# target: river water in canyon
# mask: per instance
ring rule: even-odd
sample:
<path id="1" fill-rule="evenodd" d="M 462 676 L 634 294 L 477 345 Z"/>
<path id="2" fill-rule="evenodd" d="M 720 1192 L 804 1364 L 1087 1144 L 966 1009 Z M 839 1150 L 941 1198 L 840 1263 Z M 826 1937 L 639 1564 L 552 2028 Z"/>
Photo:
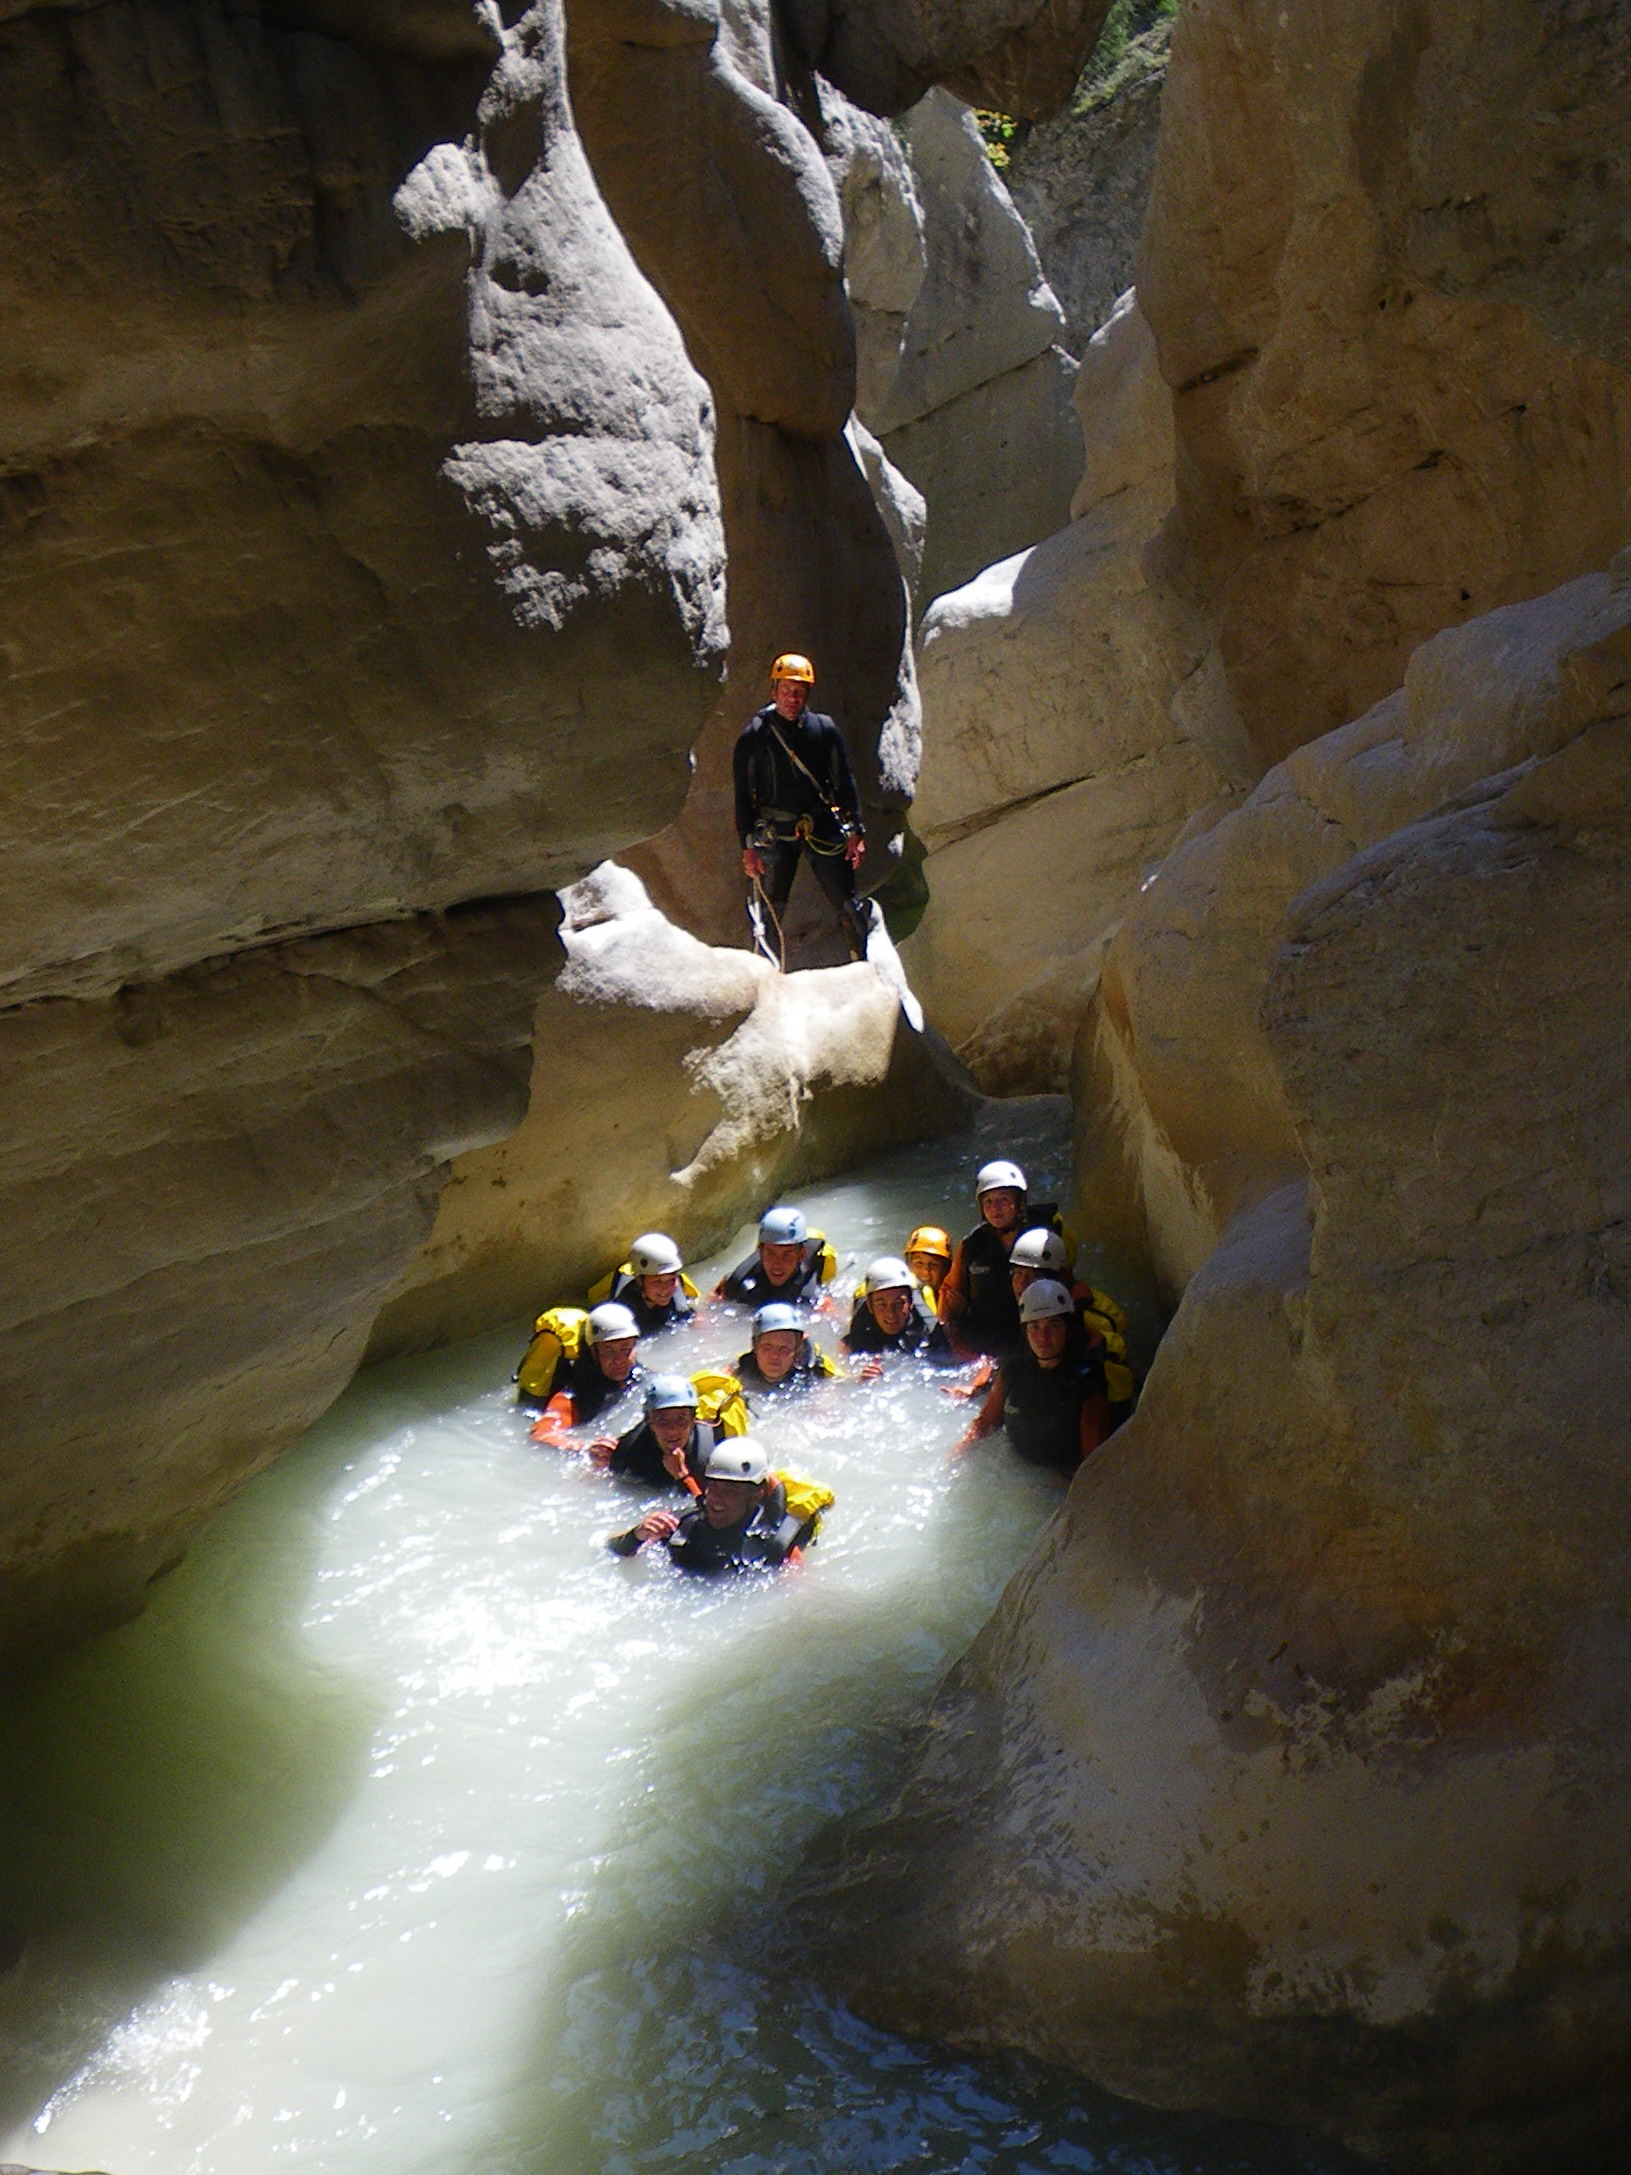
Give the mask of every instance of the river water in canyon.
<path id="1" fill-rule="evenodd" d="M 4 1915 L 46 1924 L 0 1989 L 6 2081 L 0 2160 L 133 2175 L 632 2175 L 1092 2169 L 1142 2175 L 1289 2175 L 1338 2163 L 1294 2139 L 1133 2109 L 1023 2061 L 967 2062 L 869 2028 L 777 1962 L 765 1917 L 816 1828 L 878 1794 L 898 1769 L 903 1727 L 980 1624 L 1059 1499 L 1055 1482 L 1018 1466 L 1000 1437 L 959 1463 L 946 1455 L 966 1411 L 909 1363 L 878 1384 L 834 1383 L 758 1428 L 785 1465 L 831 1484 L 839 1500 L 806 1564 L 778 1578 L 690 1582 L 652 1555 L 620 1562 L 598 1545 L 648 1501 L 561 1451 L 530 1447 L 509 1388 L 518 1332 L 368 1371 L 291 1455 L 257 1481 L 157 1589 L 147 1616 L 70 1658 L 8 1703 Z M 1016 1153 L 1042 1194 L 1063 1188 L 1069 1153 L 1062 1103 L 1013 1104 L 974 1135 L 910 1150 L 796 1198 L 833 1239 L 848 1275 L 926 1219 L 966 1227 L 969 1174 L 982 1153 Z M 729 1362 L 747 1339 L 728 1312 L 665 1340 L 664 1363 Z"/>

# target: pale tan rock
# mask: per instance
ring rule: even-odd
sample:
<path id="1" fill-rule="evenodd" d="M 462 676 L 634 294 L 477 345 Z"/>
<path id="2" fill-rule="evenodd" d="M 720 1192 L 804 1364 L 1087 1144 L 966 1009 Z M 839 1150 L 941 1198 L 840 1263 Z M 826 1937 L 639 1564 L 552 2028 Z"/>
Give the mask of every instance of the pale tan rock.
<path id="1" fill-rule="evenodd" d="M 1631 138 L 1631 79 L 1618 10 L 1533 9 L 1523 0 L 1430 0 L 1403 30 L 1390 0 L 1188 0 L 1176 24 L 1138 285 L 1174 396 L 1184 458 L 1164 568 L 1213 618 L 1233 699 L 1263 763 L 1356 717 L 1398 685 L 1410 653 L 1440 628 L 1540 593 L 1606 562 L 1631 530 L 1631 383 L 1625 351 L 1624 146 Z"/>
<path id="2" fill-rule="evenodd" d="M 8 8 L 0 28 L 0 521 L 0 694 L 6 721 L 0 818 L 0 1091 L 5 1107 L 0 1303 L 8 1424 L 0 1468 L 0 1648 L 40 1646 L 124 1615 L 197 1527 L 338 1394 L 362 1350 L 374 1311 L 423 1238 L 448 1161 L 520 1120 L 535 999 L 558 966 L 551 886 L 664 819 L 683 792 L 687 752 L 716 689 L 722 628 L 722 544 L 706 390 L 597 196 L 565 102 L 558 12 L 351 6 L 254 12 L 112 0 L 94 9 Z"/>
<path id="3" fill-rule="evenodd" d="M 1631 1493 L 1624 1450 L 1631 1375 L 1631 1062 L 1623 1022 L 1631 949 L 1631 563 L 1441 636 L 1417 656 L 1402 697 L 1284 764 L 1241 810 L 1175 855 L 1117 943 L 1136 943 L 1140 978 L 1121 1026 L 1129 1080 L 1167 1092 L 1190 1128 L 1164 1146 L 1223 1236 L 1192 1275 L 1136 1416 L 1076 1479 L 1067 1507 L 945 1695 L 901 1799 L 855 1838 L 825 1900 L 840 1978 L 873 2014 L 966 2044 L 1019 2044 L 1163 2106 L 1201 2105 L 1318 2127 L 1404 2170 L 1596 2165 L 1625 2132 L 1631 1867 L 1623 1816 L 1631 1753 L 1625 1698 Z"/>
<path id="4" fill-rule="evenodd" d="M 1301 1171 L 1304 1162 L 1259 1011 L 1295 897 L 1370 846 L 1487 777 L 1558 750 L 1602 711 L 1611 714 L 1627 675 L 1631 607 L 1624 581 L 1604 572 L 1436 637 L 1412 658 L 1403 690 L 1348 727 L 1315 742 L 1275 768 L 1240 809 L 1170 856 L 1130 910 L 1107 958 L 1100 1001 L 1085 1026 L 1078 1061 L 1080 1132 L 1076 1210 L 1089 1229 L 1148 1259 L 1169 1293 L 1176 1297 L 1240 1210 Z"/>
<path id="5" fill-rule="evenodd" d="M 779 1191 L 888 1146 L 966 1122 L 975 1101 L 933 1043 L 905 1027 L 894 993 L 867 963 L 781 975 L 751 953 L 708 946 L 664 918 L 631 872 L 609 863 L 564 895 L 566 965 L 538 1007 L 531 1105 L 526 1122 L 508 1139 L 457 1161 L 428 1241 L 378 1320 L 373 1353 L 415 1349 L 528 1315 L 557 1300 L 577 1299 L 641 1229 L 666 1229 L 693 1255 L 711 1250 Z"/>
<path id="6" fill-rule="evenodd" d="M 927 850 L 928 907 L 904 954 L 928 1013 L 989 1092 L 1063 1087 L 1073 1035 L 1095 986 L 1105 943 L 1152 863 L 1167 851 L 1193 813 L 1247 782 L 1249 760 L 1226 712 L 1197 697 L 1186 708 L 1175 698 L 1204 684 L 1205 630 L 1145 573 L 1146 548 L 1172 501 L 1170 404 L 1144 323 L 1127 295 L 1084 358 L 1079 397 L 1088 455 L 1076 520 L 1053 537 L 937 602 L 924 619 L 920 656 L 925 755 L 913 823 Z"/>
<path id="7" fill-rule="evenodd" d="M 214 962 L 98 1000 L 37 1002 L 0 1014 L 0 1063 L 9 1111 L 0 1174 L 6 1245 L 0 1276 L 0 1390 L 8 1414 L 0 1481 L 0 1648 L 12 1654 L 104 1626 L 139 1607 L 144 1583 L 178 1556 L 200 1526 L 328 1406 L 358 1363 L 375 1310 L 423 1241 L 449 1161 L 513 1128 L 524 1114 L 535 992 L 558 958 L 553 900 L 335 932 Z"/>

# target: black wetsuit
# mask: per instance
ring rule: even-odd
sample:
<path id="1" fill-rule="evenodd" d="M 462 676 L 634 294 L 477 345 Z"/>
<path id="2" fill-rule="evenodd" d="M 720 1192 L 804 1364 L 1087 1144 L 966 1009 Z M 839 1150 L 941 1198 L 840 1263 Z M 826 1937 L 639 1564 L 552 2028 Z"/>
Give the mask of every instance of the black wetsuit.
<path id="1" fill-rule="evenodd" d="M 749 1567 L 772 1568 L 781 1565 L 808 1536 L 814 1520 L 800 1521 L 788 1512 L 784 1491 L 778 1482 L 743 1525 L 721 1530 L 710 1525 L 700 1504 L 683 1515 L 677 1532 L 665 1543 L 674 1562 L 683 1570 L 708 1574 Z"/>
<path id="2" fill-rule="evenodd" d="M 696 1304 L 682 1288 L 677 1286 L 672 1298 L 665 1305 L 655 1306 L 645 1297 L 639 1276 L 618 1271 L 614 1276 L 606 1293 L 606 1300 L 623 1305 L 632 1313 L 642 1334 L 649 1335 L 690 1320 L 694 1316 Z"/>
<path id="3" fill-rule="evenodd" d="M 786 905 L 801 852 L 808 850 L 813 875 L 844 925 L 853 947 L 864 954 L 869 919 L 855 898 L 855 876 L 844 855 L 845 823 L 860 828 L 859 797 L 843 737 L 831 716 L 807 710 L 796 722 L 781 717 L 773 702 L 759 710 L 738 738 L 733 758 L 736 822 L 742 845 L 758 844 L 766 859 L 765 891 L 778 917 Z M 808 840 L 799 834 L 800 823 L 808 827 Z"/>
<path id="4" fill-rule="evenodd" d="M 1104 1408 L 1096 1434 L 1108 1433 L 1108 1409 L 1104 1374 L 1099 1354 L 1074 1335 L 1057 1367 L 1043 1369 L 1026 1343 L 1004 1357 L 1001 1370 L 1004 1393 L 1004 1422 L 1012 1448 L 1025 1462 L 1065 1473 L 1074 1472 L 1083 1459 L 1082 1412 L 1089 1400 L 1096 1398 Z"/>
<path id="5" fill-rule="evenodd" d="M 844 1342 L 847 1349 L 854 1353 L 870 1355 L 906 1353 L 937 1361 L 955 1360 L 945 1330 L 914 1294 L 912 1307 L 901 1330 L 890 1336 L 879 1326 L 866 1297 L 857 1298 Z"/>
<path id="6" fill-rule="evenodd" d="M 568 1359 L 564 1354 L 557 1364 L 547 1392 L 542 1398 L 525 1400 L 529 1405 L 546 1406 L 553 1397 L 564 1391 L 570 1392 L 573 1405 L 573 1426 L 580 1426 L 592 1420 L 642 1378 L 642 1371 L 637 1361 L 625 1383 L 614 1383 L 605 1376 L 594 1357 L 594 1347 L 585 1344 L 576 1357 Z"/>
<path id="7" fill-rule="evenodd" d="M 953 1334 L 969 1349 L 1001 1356 L 1022 1342 L 1018 1305 L 1011 1286 L 1010 1247 L 984 1219 L 960 1241 L 949 1280 L 962 1294 L 965 1304 L 951 1324 Z M 1023 1231 L 1041 1228 L 1059 1230 L 1059 1212 L 1053 1203 L 1026 1204 L 1011 1236 L 1016 1240 Z"/>
<path id="8" fill-rule="evenodd" d="M 653 1487 L 676 1487 L 680 1486 L 663 1464 L 661 1448 L 647 1418 L 619 1437 L 608 1467 L 612 1475 L 635 1479 Z M 692 1477 L 700 1484 L 710 1455 L 718 1440 L 718 1430 L 710 1423 L 698 1420 L 693 1426 L 691 1436 L 685 1448 L 686 1466 Z"/>
<path id="9" fill-rule="evenodd" d="M 768 1381 L 759 1367 L 755 1353 L 751 1349 L 737 1358 L 733 1370 L 745 1391 L 760 1395 L 777 1395 L 809 1388 L 823 1381 L 835 1378 L 836 1370 L 814 1347 L 812 1341 L 806 1338 L 799 1358 L 790 1373 L 774 1382 Z"/>
<path id="10" fill-rule="evenodd" d="M 825 1243 L 819 1236 L 804 1242 L 801 1261 L 791 1277 L 779 1286 L 770 1282 L 758 1250 L 746 1258 L 723 1279 L 721 1295 L 728 1300 L 755 1309 L 773 1302 L 800 1305 L 818 1296 L 821 1289 L 821 1259 Z"/>

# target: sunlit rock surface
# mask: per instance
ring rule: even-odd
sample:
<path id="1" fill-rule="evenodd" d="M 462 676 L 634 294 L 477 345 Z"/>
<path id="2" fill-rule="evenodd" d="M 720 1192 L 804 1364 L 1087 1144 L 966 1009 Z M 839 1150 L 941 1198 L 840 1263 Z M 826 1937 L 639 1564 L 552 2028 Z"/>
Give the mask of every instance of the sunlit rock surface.
<path id="1" fill-rule="evenodd" d="M 1621 8 L 1433 0 L 1402 17 L 1389 0 L 1187 0 L 1175 26 L 1138 287 L 1174 397 L 1180 448 L 1178 513 L 1162 568 L 1213 620 L 1231 696 L 1264 763 L 1354 718 L 1397 686 L 1412 650 L 1437 630 L 1603 566 L 1631 532 L 1631 377 L 1627 374 L 1625 213 L 1631 138 L 1631 35 Z"/>
<path id="2" fill-rule="evenodd" d="M 1039 266 L 1033 242 L 992 165 L 971 111 L 945 91 L 932 92 L 893 126 L 860 112 L 822 86 L 823 131 L 844 211 L 846 284 L 857 322 L 857 412 L 927 501 L 927 533 L 916 589 L 921 604 L 964 582 L 982 567 L 1051 533 L 1065 518 L 1081 468 L 1080 431 L 1070 402 L 1074 366 L 1060 344 L 1066 322 Z"/>
<path id="3" fill-rule="evenodd" d="M 1012 147 L 1004 179 L 1015 205 L 1029 227 L 1043 270 L 1066 316 L 1065 346 L 1077 356 L 1136 277 L 1138 247 L 1155 165 L 1162 92 L 1171 39 L 1171 22 L 1163 21 L 1129 40 L 1125 53 L 1102 75 L 1082 80 L 1064 111 L 1035 125 Z"/>
<path id="4" fill-rule="evenodd" d="M 837 195 L 815 138 L 793 105 L 814 95 L 786 77 L 766 0 L 733 0 L 724 8 L 629 2 L 620 6 L 576 5 L 569 11 L 572 97 L 598 182 L 636 257 L 671 309 L 715 396 L 720 487 L 730 566 L 731 667 L 695 747 L 695 774 L 682 815 L 633 857 L 661 904 L 678 922 L 714 942 L 743 941 L 742 880 L 731 798 L 730 759 L 736 735 L 768 694 L 769 664 L 786 649 L 812 656 L 820 673 L 816 701 L 844 726 L 869 822 L 868 885 L 889 874 L 917 762 L 917 700 L 908 635 L 908 603 L 889 527 L 847 431 L 855 384 L 854 334 L 841 271 L 843 228 Z"/>
<path id="5" fill-rule="evenodd" d="M 1139 2097 L 1315 2124 L 1403 2168 L 1596 2167 L 1631 2115 L 1631 1856 L 1626 1847 L 1631 1494 L 1625 1451 L 1631 1380 L 1631 1062 L 1622 1001 L 1631 969 L 1631 563 L 1442 635 L 1416 655 L 1403 695 L 1275 771 L 1242 810 L 1172 857 L 1118 939 L 1103 1001 L 1143 1164 L 1143 1202 L 1175 1276 L 1195 1266 L 1137 1415 L 1077 1478 L 1064 1518 L 945 1693 L 900 1800 L 847 1846 L 836 1936 L 840 1976 L 864 2006 L 963 2043 L 1021 2043 Z"/>
<path id="6" fill-rule="evenodd" d="M 665 919 L 630 872 L 609 863 L 564 895 L 566 965 L 538 1007 L 530 1114 L 510 1139 L 456 1162 L 430 1238 L 375 1330 L 374 1353 L 419 1348 L 580 1297 L 640 1230 L 669 1230 L 692 1256 L 711 1250 L 782 1189 L 843 1167 L 860 1156 L 967 1122 L 977 1102 L 942 1048 L 906 1027 L 895 996 L 869 963 L 780 975 L 755 953 L 708 946 Z"/>
<path id="7" fill-rule="evenodd" d="M 1176 597 L 1148 580 L 1145 553 L 1173 502 L 1171 403 L 1132 292 L 1087 347 L 1077 385 L 1087 460 L 1069 527 L 934 604 L 920 637 L 925 757 L 913 824 L 927 848 L 928 908 L 905 953 L 928 1013 L 989 1092 L 1064 1087 L 1076 1026 L 1095 987 L 1106 941 L 1144 877 L 1194 813 L 1249 783 L 1252 761 L 1206 667 L 1206 631 Z"/>
<path id="8" fill-rule="evenodd" d="M 706 390 L 598 198 L 567 113 L 557 10 L 532 7 L 505 34 L 450 0 L 390 19 L 363 5 L 286 6 L 273 22 L 197 0 L 115 0 L 91 9 L 9 8 L 0 30 L 0 506 L 6 537 L 0 652 L 6 710 L 0 1056 L 8 1103 L 3 1305 L 9 1426 L 0 1491 L 7 1641 L 54 1636 L 125 1611 L 198 1523 L 332 1398 L 357 1360 L 375 1307 L 421 1240 L 448 1157 L 513 1126 L 523 1109 L 531 1009 L 557 964 L 551 887 L 662 820 L 679 801 L 723 646 L 723 562 Z"/>

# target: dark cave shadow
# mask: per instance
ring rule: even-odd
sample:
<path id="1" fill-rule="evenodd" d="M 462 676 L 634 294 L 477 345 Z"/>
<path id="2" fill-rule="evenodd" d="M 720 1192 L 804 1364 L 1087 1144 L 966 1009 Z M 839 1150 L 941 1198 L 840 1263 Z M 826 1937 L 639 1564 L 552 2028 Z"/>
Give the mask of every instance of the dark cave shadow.
<path id="1" fill-rule="evenodd" d="M 0 2125 L 23 2122 L 72 2076 L 122 2018 L 168 1977 L 205 1964 L 322 1843 L 362 1782 L 379 1707 L 369 1690 L 314 1658 L 297 1628 L 310 1591 L 322 1505 L 338 1479 L 349 1443 L 325 1421 L 208 1530 L 177 1570 L 154 1587 L 145 1614 L 0 1691 L 0 1919 L 21 1955 L 0 1983 Z"/>

